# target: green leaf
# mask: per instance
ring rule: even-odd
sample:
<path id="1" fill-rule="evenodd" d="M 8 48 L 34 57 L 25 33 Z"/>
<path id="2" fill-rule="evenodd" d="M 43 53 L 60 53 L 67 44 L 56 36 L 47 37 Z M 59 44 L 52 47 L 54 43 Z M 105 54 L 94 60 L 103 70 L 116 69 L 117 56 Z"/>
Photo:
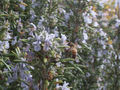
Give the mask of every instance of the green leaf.
<path id="1" fill-rule="evenodd" d="M 67 58 L 65 59 L 61 59 L 60 62 L 66 62 L 76 60 L 72 58 Z"/>
<path id="2" fill-rule="evenodd" d="M 74 69 L 75 68 L 83 74 L 84 74 L 84 73 L 80 67 L 78 67 L 78 65 L 70 63 L 73 67 L 74 65 Z"/>
<path id="3" fill-rule="evenodd" d="M 56 47 L 58 48 L 69 48 L 69 46 L 68 46 L 61 45 L 61 46 Z"/>
<path id="4" fill-rule="evenodd" d="M 7 67 L 9 71 L 11 71 L 10 66 L 9 68 L 9 64 L 8 66 L 5 61 L 2 59 L 4 58 L 0 59 L 1 62 Z"/>

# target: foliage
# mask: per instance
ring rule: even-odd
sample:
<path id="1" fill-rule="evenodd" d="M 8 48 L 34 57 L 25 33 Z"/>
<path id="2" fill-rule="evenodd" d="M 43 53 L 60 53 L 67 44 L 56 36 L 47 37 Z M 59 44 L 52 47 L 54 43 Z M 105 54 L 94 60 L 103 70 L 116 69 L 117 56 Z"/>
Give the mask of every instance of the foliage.
<path id="1" fill-rule="evenodd" d="M 108 0 L 107 3 L 101 1 L 93 0 L 2 0 L 0 3 L 0 90 L 103 90 L 119 90 L 120 85 L 119 78 L 120 80 L 119 73 L 119 48 L 120 50 L 119 37 L 120 22 L 119 17 L 119 9 L 120 2 L 115 0 Z M 114 8 L 116 8 L 116 13 Z"/>

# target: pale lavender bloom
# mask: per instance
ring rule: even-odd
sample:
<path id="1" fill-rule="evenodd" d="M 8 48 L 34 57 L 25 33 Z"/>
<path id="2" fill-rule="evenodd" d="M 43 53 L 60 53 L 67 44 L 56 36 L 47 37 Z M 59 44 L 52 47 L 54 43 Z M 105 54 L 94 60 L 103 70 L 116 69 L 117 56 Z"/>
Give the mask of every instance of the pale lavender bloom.
<path id="1" fill-rule="evenodd" d="M 33 31 L 30 30 L 29 35 L 33 37 L 34 37 Z"/>
<path id="2" fill-rule="evenodd" d="M 3 43 L 4 42 L 0 41 L 0 51 L 3 51 L 4 47 L 3 48 Z"/>
<path id="3" fill-rule="evenodd" d="M 58 37 L 59 36 L 59 32 L 58 31 L 54 31 L 55 37 Z"/>
<path id="4" fill-rule="evenodd" d="M 32 31 L 35 31 L 37 28 L 35 24 L 31 23 L 30 24 L 32 27 Z"/>
<path id="5" fill-rule="evenodd" d="M 27 74 L 25 74 L 25 70 L 21 70 L 19 71 L 20 73 L 20 77 L 24 80 L 25 79 Z"/>
<path id="6" fill-rule="evenodd" d="M 0 51 L 2 51 L 8 49 L 9 49 L 9 42 L 7 41 L 0 41 Z"/>
<path id="7" fill-rule="evenodd" d="M 51 48 L 49 47 L 53 44 L 48 40 L 46 40 L 43 48 L 44 51 L 47 51 Z"/>
<path id="8" fill-rule="evenodd" d="M 70 90 L 70 88 L 68 88 L 69 83 L 65 83 L 67 82 L 65 80 L 63 85 L 64 86 L 62 86 L 58 84 L 56 86 L 57 89 L 66 90 Z M 58 81 L 58 79 L 55 80 Z"/>
<path id="9" fill-rule="evenodd" d="M 66 14 L 66 12 L 63 8 L 59 8 L 59 12 L 65 14 Z"/>
<path id="10" fill-rule="evenodd" d="M 53 40 L 55 38 L 55 34 L 51 34 L 47 37 L 49 38 L 46 37 L 48 40 Z"/>
<path id="11" fill-rule="evenodd" d="M 99 25 L 98 22 L 94 22 L 94 26 L 97 27 Z"/>
<path id="12" fill-rule="evenodd" d="M 20 7 L 24 10 L 25 10 L 25 6 L 21 4 L 19 4 Z M 23 2 L 23 0 L 20 0 L 18 1 Z"/>
<path id="13" fill-rule="evenodd" d="M 88 40 L 88 36 L 85 30 L 83 33 L 84 40 Z"/>
<path id="14" fill-rule="evenodd" d="M 88 16 L 85 16 L 84 19 L 85 23 L 90 24 L 92 23 L 92 19 Z"/>
<path id="15" fill-rule="evenodd" d="M 95 11 L 91 10 L 90 9 L 90 14 L 94 17 L 92 18 L 96 18 L 97 13 Z"/>
<path id="16" fill-rule="evenodd" d="M 60 67 L 62 63 L 61 62 L 57 62 L 56 65 L 58 67 Z"/>
<path id="17" fill-rule="evenodd" d="M 35 85 L 33 86 L 34 90 L 39 90 L 39 89 L 38 85 Z"/>
<path id="18" fill-rule="evenodd" d="M 4 49 L 2 41 L 0 41 L 0 51 L 4 51 L 2 50 Z"/>
<path id="19" fill-rule="evenodd" d="M 103 45 L 103 49 L 106 49 L 106 45 Z"/>
<path id="20" fill-rule="evenodd" d="M 101 29 L 99 29 L 99 31 L 100 35 L 106 37 L 108 35 Z"/>
<path id="21" fill-rule="evenodd" d="M 9 49 L 9 42 L 8 41 L 4 41 L 5 47 L 5 49 Z"/>
<path id="22" fill-rule="evenodd" d="M 39 21 L 37 26 L 39 27 L 37 28 L 40 28 L 44 25 L 42 24 L 45 20 L 41 15 L 41 19 Z"/>
<path id="23" fill-rule="evenodd" d="M 120 0 L 116 0 L 115 3 L 115 9 L 119 4 L 119 9 L 120 7 Z"/>
<path id="24" fill-rule="evenodd" d="M 21 82 L 21 86 L 23 89 L 24 90 L 29 90 L 28 84 L 27 86 L 24 82 Z"/>
<path id="25" fill-rule="evenodd" d="M 89 14 L 88 15 L 85 11 L 85 13 L 83 13 L 84 22 L 88 24 L 91 24 L 92 23 L 92 19 Z"/>
<path id="26" fill-rule="evenodd" d="M 68 21 L 70 17 L 70 15 L 71 14 L 67 13 L 65 15 L 65 20 Z"/>
<path id="27" fill-rule="evenodd" d="M 86 74 L 86 77 L 90 77 L 91 75 L 88 71 Z"/>
<path id="28" fill-rule="evenodd" d="M 103 52 L 102 51 L 98 51 L 98 57 L 101 57 Z"/>
<path id="29" fill-rule="evenodd" d="M 120 23 L 120 20 L 118 19 L 117 18 L 115 26 L 118 27 L 119 27 Z"/>
<path id="30" fill-rule="evenodd" d="M 13 73 L 13 75 L 8 77 L 8 81 L 6 82 L 10 83 L 16 80 L 17 80 L 18 76 L 18 65 L 16 65 L 16 66 L 11 68 Z"/>
<path id="31" fill-rule="evenodd" d="M 31 16 L 30 20 L 33 21 L 34 20 L 36 16 L 34 10 L 32 8 L 30 11 Z"/>
<path id="32" fill-rule="evenodd" d="M 25 10 L 25 6 L 20 4 L 20 7 L 24 10 Z"/>
<path id="33" fill-rule="evenodd" d="M 67 84 L 65 80 L 64 83 L 62 87 L 60 88 L 63 90 L 70 90 L 70 88 L 68 88 L 69 83 L 68 82 Z"/>
<path id="34" fill-rule="evenodd" d="M 41 50 L 41 46 L 39 44 L 35 44 L 37 45 L 34 45 L 34 50 L 38 52 L 39 51 Z"/>
<path id="35" fill-rule="evenodd" d="M 79 59 L 75 59 L 76 63 L 79 63 L 80 62 Z"/>
<path id="36" fill-rule="evenodd" d="M 86 40 L 82 40 L 83 45 L 84 44 L 87 44 Z"/>
<path id="37" fill-rule="evenodd" d="M 18 47 L 21 47 L 19 48 L 23 47 L 23 42 L 19 40 L 18 43 Z"/>
<path id="38" fill-rule="evenodd" d="M 11 38 L 10 33 L 7 32 L 6 35 L 5 40 L 10 40 L 12 37 Z"/>
<path id="39" fill-rule="evenodd" d="M 32 44 L 34 47 L 35 52 L 36 51 L 40 51 L 41 49 L 41 45 L 40 47 L 41 41 L 41 36 L 39 34 L 39 37 L 36 33 L 35 38 L 37 41 L 33 42 Z"/>
<path id="40" fill-rule="evenodd" d="M 17 36 L 15 36 L 14 39 L 13 39 L 11 44 L 14 45 L 17 43 Z"/>
<path id="41" fill-rule="evenodd" d="M 65 43 L 67 39 L 67 37 L 66 36 L 62 34 L 61 37 L 62 42 Z"/>

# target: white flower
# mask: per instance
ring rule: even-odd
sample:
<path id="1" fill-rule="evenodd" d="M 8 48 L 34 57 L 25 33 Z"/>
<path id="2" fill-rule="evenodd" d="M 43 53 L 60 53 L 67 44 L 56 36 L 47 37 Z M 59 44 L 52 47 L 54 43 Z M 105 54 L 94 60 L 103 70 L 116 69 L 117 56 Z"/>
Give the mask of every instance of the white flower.
<path id="1" fill-rule="evenodd" d="M 68 21 L 70 17 L 69 13 L 66 13 L 65 16 L 65 20 Z"/>
<path id="2" fill-rule="evenodd" d="M 41 48 L 39 44 L 35 44 L 37 45 L 34 45 L 34 50 L 38 52 L 39 50 L 40 52 Z"/>
<path id="3" fill-rule="evenodd" d="M 50 48 L 51 42 L 49 41 L 45 41 L 45 43 L 43 49 L 44 51 L 48 51 Z"/>
<path id="4" fill-rule="evenodd" d="M 101 28 L 99 31 L 100 35 L 105 37 L 107 35 Z"/>
<path id="5" fill-rule="evenodd" d="M 59 67 L 61 66 L 61 62 L 57 62 L 56 64 L 58 68 Z"/>
<path id="6" fill-rule="evenodd" d="M 87 77 L 90 77 L 91 75 L 88 71 L 86 74 Z"/>
<path id="7" fill-rule="evenodd" d="M 65 15 L 66 11 L 62 8 L 59 8 L 59 12 L 62 13 L 64 13 Z"/>
<path id="8" fill-rule="evenodd" d="M 19 6 L 24 10 L 25 10 L 25 6 L 21 4 Z"/>
<path id="9" fill-rule="evenodd" d="M 90 24 L 92 23 L 92 19 L 90 17 L 86 16 L 84 18 L 85 23 Z"/>
<path id="10" fill-rule="evenodd" d="M 88 36 L 86 32 L 84 30 L 83 34 L 84 40 L 88 40 Z"/>
<path id="11" fill-rule="evenodd" d="M 2 51 L 8 49 L 9 49 L 9 42 L 7 41 L 0 41 L 0 51 Z"/>
<path id="12" fill-rule="evenodd" d="M 0 43 L 0 51 L 3 51 L 3 44 L 1 40 Z"/>
<path id="13" fill-rule="evenodd" d="M 14 45 L 17 43 L 17 35 L 16 37 L 15 35 L 14 40 L 13 39 L 11 44 Z"/>
<path id="14" fill-rule="evenodd" d="M 6 35 L 5 40 L 8 40 L 12 38 L 10 35 L 11 34 L 7 32 Z"/>
<path id="15" fill-rule="evenodd" d="M 62 35 L 61 39 L 63 43 L 66 41 L 67 37 L 66 36 L 62 34 L 61 37 Z"/>
<path id="16" fill-rule="evenodd" d="M 98 51 L 98 57 L 101 57 L 102 55 L 102 51 Z"/>
<path id="17" fill-rule="evenodd" d="M 29 24 L 32 26 L 32 30 L 35 31 L 37 28 L 35 24 L 31 23 Z"/>
<path id="18" fill-rule="evenodd" d="M 120 0 L 116 0 L 115 5 L 116 8 L 119 3 L 119 9 L 120 7 Z"/>
<path id="19" fill-rule="evenodd" d="M 55 38 L 55 34 L 51 34 L 47 37 L 45 38 L 49 38 L 47 39 L 52 40 Z"/>
<path id="20" fill-rule="evenodd" d="M 56 86 L 57 89 L 66 90 L 70 90 L 70 88 L 68 88 L 69 83 L 65 83 L 67 82 L 65 80 L 63 85 L 64 86 L 62 86 L 58 84 Z M 58 81 L 58 80 L 59 79 L 55 80 Z"/>
<path id="21" fill-rule="evenodd" d="M 59 36 L 59 32 L 58 31 L 54 31 L 55 36 L 58 37 Z"/>
<path id="22" fill-rule="evenodd" d="M 39 35 L 35 34 L 35 37 L 36 41 L 31 44 L 34 46 L 34 50 L 36 51 L 40 51 L 41 49 L 41 45 L 40 47 L 41 41 L 41 39 Z"/>
<path id="23" fill-rule="evenodd" d="M 82 40 L 83 45 L 84 44 L 87 44 L 86 40 Z"/>
<path id="24" fill-rule="evenodd" d="M 65 80 L 64 83 L 62 87 L 61 86 L 62 90 L 70 90 L 70 88 L 68 88 L 69 83 L 65 83 L 67 82 Z"/>
<path id="25" fill-rule="evenodd" d="M 95 19 L 97 14 L 95 11 L 91 10 L 90 9 L 90 13 Z"/>
<path id="26" fill-rule="evenodd" d="M 119 27 L 120 23 L 120 20 L 118 19 L 117 18 L 115 26 L 118 27 Z"/>
<path id="27" fill-rule="evenodd" d="M 106 45 L 103 45 L 103 49 L 106 49 Z"/>
<path id="28" fill-rule="evenodd" d="M 38 41 L 33 42 L 34 50 L 36 51 L 40 51 L 41 49 L 40 45 L 41 43 L 42 42 L 38 40 Z"/>
<path id="29" fill-rule="evenodd" d="M 9 42 L 8 41 L 4 41 L 4 43 L 5 49 L 9 49 Z"/>
<path id="30" fill-rule="evenodd" d="M 99 25 L 98 22 L 94 22 L 94 26 L 97 27 Z"/>
<path id="31" fill-rule="evenodd" d="M 31 19 L 31 21 L 35 19 L 36 16 L 34 10 L 32 8 L 30 11 L 31 17 L 30 21 Z"/>
<path id="32" fill-rule="evenodd" d="M 42 24 L 45 20 L 41 15 L 41 18 L 38 23 L 37 27 L 40 28 L 44 27 L 43 26 L 43 24 Z"/>

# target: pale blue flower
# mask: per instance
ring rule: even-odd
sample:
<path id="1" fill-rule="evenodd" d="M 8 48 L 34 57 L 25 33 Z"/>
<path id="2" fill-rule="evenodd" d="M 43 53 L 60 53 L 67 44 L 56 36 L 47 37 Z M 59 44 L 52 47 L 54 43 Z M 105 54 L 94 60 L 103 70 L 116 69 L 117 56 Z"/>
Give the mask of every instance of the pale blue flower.
<path id="1" fill-rule="evenodd" d="M 25 10 L 25 6 L 20 4 L 20 7 L 24 10 Z"/>
<path id="2" fill-rule="evenodd" d="M 61 64 L 61 62 L 57 62 L 56 65 L 57 67 L 61 67 L 62 62 Z"/>
<path id="3" fill-rule="evenodd" d="M 43 48 L 44 51 L 48 51 L 50 49 L 51 43 L 49 40 L 46 40 Z"/>
<path id="4" fill-rule="evenodd" d="M 83 33 L 84 40 L 88 40 L 88 36 L 85 30 Z"/>
<path id="5" fill-rule="evenodd" d="M 5 49 L 9 49 L 9 42 L 8 41 L 4 41 L 4 47 Z"/>
<path id="6" fill-rule="evenodd" d="M 39 27 L 37 28 L 40 28 L 44 25 L 42 24 L 45 20 L 41 15 L 41 19 L 39 21 L 37 26 Z"/>
<path id="7" fill-rule="evenodd" d="M 31 23 L 30 24 L 32 28 L 31 27 L 32 31 L 35 31 L 37 28 L 35 24 Z"/>
<path id="8" fill-rule="evenodd" d="M 17 37 L 16 35 L 13 39 L 11 44 L 14 45 L 17 43 Z"/>
<path id="9" fill-rule="evenodd" d="M 63 43 L 65 43 L 67 38 L 65 35 L 61 34 L 61 39 Z"/>
<path id="10" fill-rule="evenodd" d="M 2 51 L 8 49 L 9 49 L 9 42 L 7 41 L 0 41 L 0 51 Z"/>
<path id="11" fill-rule="evenodd" d="M 37 45 L 34 45 L 34 50 L 38 52 L 39 50 L 40 52 L 41 48 L 39 44 L 35 44 Z"/>
<path id="12" fill-rule="evenodd" d="M 11 38 L 10 33 L 7 32 L 6 35 L 5 40 L 10 40 L 12 37 Z"/>

